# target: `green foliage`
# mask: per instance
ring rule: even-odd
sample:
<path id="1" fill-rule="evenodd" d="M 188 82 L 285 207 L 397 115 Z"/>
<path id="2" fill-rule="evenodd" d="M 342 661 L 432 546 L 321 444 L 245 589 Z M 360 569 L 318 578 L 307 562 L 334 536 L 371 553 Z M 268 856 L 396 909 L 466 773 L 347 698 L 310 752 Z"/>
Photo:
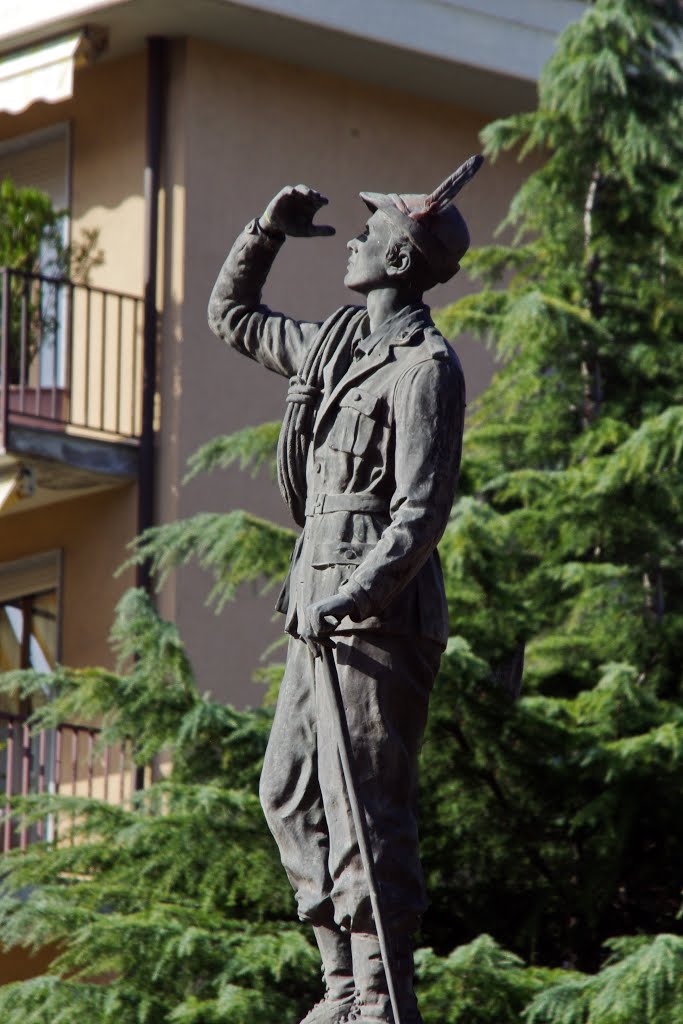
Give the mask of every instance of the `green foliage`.
<path id="1" fill-rule="evenodd" d="M 228 513 L 201 513 L 188 519 L 148 529 L 134 544 L 134 555 L 127 565 L 149 561 L 161 586 L 172 570 L 191 561 L 212 572 L 215 581 L 207 600 L 220 611 L 226 601 L 233 599 L 240 583 L 262 581 L 265 590 L 285 578 L 295 537 L 295 532 L 242 511 L 236 510 Z"/>
<path id="2" fill-rule="evenodd" d="M 558 981 L 536 996 L 529 1006 L 525 1018 L 528 1024 L 616 1024 L 631 1024 L 642 1021 L 648 1024 L 680 1024 L 683 1020 L 683 937 L 663 934 L 651 939 L 644 937 L 614 940 L 608 944 L 614 953 L 608 964 L 597 976 L 571 977 Z"/>
<path id="3" fill-rule="evenodd" d="M 419 986 L 421 1010 L 426 1020 L 443 1021 L 449 1024 L 517 1024 L 530 1000 L 566 972 L 526 967 L 521 959 L 503 949 L 485 933 L 469 944 L 457 948 L 446 957 L 437 957 L 431 949 L 421 949 L 416 956 L 416 967 Z"/>
<path id="4" fill-rule="evenodd" d="M 265 466 L 275 476 L 275 455 L 280 429 L 280 422 L 274 421 L 251 427 L 247 427 L 230 435 L 216 437 L 199 448 L 189 459 L 189 471 L 186 477 L 186 483 L 200 473 L 227 468 L 237 462 L 242 470 L 250 468 L 254 475 Z"/>
<path id="5" fill-rule="evenodd" d="M 61 221 L 62 214 L 54 209 L 48 196 L 38 190 L 18 187 L 7 177 L 0 184 L 0 266 L 28 272 L 38 271 L 41 248 L 46 244 L 57 253 L 61 252 L 62 246 Z"/>
<path id="6" fill-rule="evenodd" d="M 227 601 L 233 600 L 241 584 L 261 582 L 264 592 L 285 579 L 296 533 L 239 509 L 226 513 L 205 513 L 150 529 L 132 543 L 132 558 L 121 568 L 148 562 L 160 588 L 174 569 L 193 561 L 212 574 L 214 583 L 206 601 L 219 613 Z M 189 460 L 185 483 L 202 473 L 228 468 L 237 462 L 242 470 L 250 468 L 253 474 L 266 468 L 274 475 L 279 423 L 272 422 L 243 429 L 232 435 L 216 437 L 199 448 Z"/>
<path id="7" fill-rule="evenodd" d="M 424 759 L 422 810 L 426 870 L 433 904 L 424 922 L 424 937 L 442 952 L 487 930 L 514 952 L 534 961 L 598 969 L 604 944 L 615 934 L 678 932 L 683 835 L 674 806 L 683 779 L 680 652 L 683 639 L 683 475 L 681 469 L 683 242 L 682 232 L 683 78 L 671 45 L 683 26 L 680 4 L 627 0 L 598 0 L 563 35 L 540 81 L 538 111 L 493 123 L 484 133 L 488 153 L 540 150 L 544 164 L 524 182 L 506 223 L 516 231 L 514 246 L 499 244 L 471 253 L 466 264 L 483 288 L 439 314 L 444 331 L 469 330 L 490 340 L 504 364 L 473 412 L 466 439 L 460 498 L 441 545 L 454 636 L 435 691 Z M 516 704 L 494 681 L 526 646 L 523 696 Z M 550 989 L 535 1020 L 540 1022 L 555 997 Z M 584 1020 L 603 1023 L 603 1003 Z"/>
<path id="8" fill-rule="evenodd" d="M 70 244 L 64 242 L 62 227 L 66 211 L 55 209 L 48 195 L 36 189 L 17 187 L 10 177 L 0 182 L 0 266 L 28 273 L 40 272 L 56 277 L 70 276 L 78 282 L 87 284 L 92 270 L 104 262 L 103 252 L 98 248 L 99 229 L 84 229 L 79 239 Z M 45 260 L 41 267 L 41 258 Z"/>

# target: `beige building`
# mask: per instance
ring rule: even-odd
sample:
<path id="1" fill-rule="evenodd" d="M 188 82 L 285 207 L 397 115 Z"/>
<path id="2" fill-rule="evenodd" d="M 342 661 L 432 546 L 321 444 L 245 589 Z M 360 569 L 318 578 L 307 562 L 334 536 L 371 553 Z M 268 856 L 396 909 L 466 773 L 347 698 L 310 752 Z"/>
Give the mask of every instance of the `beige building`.
<path id="1" fill-rule="evenodd" d="M 77 240 L 84 229 L 97 228 L 105 263 L 93 271 L 89 285 L 30 281 L 4 274 L 4 377 L 0 394 L 0 670 L 20 665 L 111 663 L 107 635 L 117 598 L 136 579 L 132 570 L 113 577 L 139 527 L 207 510 L 241 507 L 286 522 L 274 482 L 235 471 L 181 485 L 188 455 L 213 435 L 280 417 L 287 383 L 223 349 L 206 327 L 205 303 L 231 238 L 283 184 L 303 181 L 320 189 L 331 199 L 325 217 L 337 227 L 336 238 L 288 241 L 268 284 L 267 304 L 315 320 L 351 298 L 344 291 L 345 243 L 364 223 L 359 190 L 428 191 L 479 146 L 478 132 L 490 118 L 534 105 L 536 78 L 560 28 L 581 13 L 582 3 L 569 0 L 333 0 L 0 0 L 0 176 L 47 190 L 56 205 L 70 210 L 64 230 Z M 249 681 L 262 651 L 282 627 L 272 619 L 273 596 L 247 592 L 218 619 L 204 604 L 209 584 L 198 569 L 180 571 L 158 599 L 161 612 L 177 622 L 191 654 L 200 687 L 237 704 L 260 702 L 262 690 Z M 523 173 L 511 159 L 484 169 L 461 199 L 476 244 L 489 242 Z M 466 370 L 470 399 L 484 386 L 491 372 L 490 356 L 470 339 L 454 339 Z M 432 306 L 447 304 L 471 287 L 463 277 L 431 293 Z M 37 303 L 51 322 L 37 345 L 29 321 Z"/>

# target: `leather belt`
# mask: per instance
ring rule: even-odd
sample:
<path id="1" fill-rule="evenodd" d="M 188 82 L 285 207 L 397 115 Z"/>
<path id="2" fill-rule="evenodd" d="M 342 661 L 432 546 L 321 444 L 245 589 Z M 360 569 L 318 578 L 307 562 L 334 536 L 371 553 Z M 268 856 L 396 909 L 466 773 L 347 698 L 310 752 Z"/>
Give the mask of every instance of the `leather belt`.
<path id="1" fill-rule="evenodd" d="M 387 512 L 388 508 L 386 500 L 370 494 L 329 494 L 322 493 L 306 497 L 305 516 L 311 516 L 341 511 L 362 513 L 367 512 Z"/>

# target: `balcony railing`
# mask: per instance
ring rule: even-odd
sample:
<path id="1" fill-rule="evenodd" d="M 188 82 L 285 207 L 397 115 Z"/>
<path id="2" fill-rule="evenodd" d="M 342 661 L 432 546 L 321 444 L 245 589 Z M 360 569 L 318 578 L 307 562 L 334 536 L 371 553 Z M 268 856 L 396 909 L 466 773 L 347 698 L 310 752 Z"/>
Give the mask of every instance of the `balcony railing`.
<path id="1" fill-rule="evenodd" d="M 78 284 L 73 281 L 2 268 L 0 300 L 0 451 L 6 449 L 12 427 L 35 427 L 50 431 L 62 431 L 113 441 L 139 442 L 142 425 L 142 369 L 143 299 L 134 295 Z"/>
<path id="2" fill-rule="evenodd" d="M 10 801 L 13 796 L 50 793 L 100 799 L 111 804 L 123 804 L 132 794 L 136 787 L 136 772 L 130 744 L 103 747 L 98 740 L 99 730 L 95 727 L 73 724 L 63 724 L 56 728 L 31 734 L 27 716 L 0 711 L 0 800 L 4 807 L 3 821 L 0 827 L 0 854 L 15 848 L 25 850 L 31 841 L 69 839 L 73 819 L 59 820 L 53 814 L 29 826 L 26 821 L 10 814 Z"/>

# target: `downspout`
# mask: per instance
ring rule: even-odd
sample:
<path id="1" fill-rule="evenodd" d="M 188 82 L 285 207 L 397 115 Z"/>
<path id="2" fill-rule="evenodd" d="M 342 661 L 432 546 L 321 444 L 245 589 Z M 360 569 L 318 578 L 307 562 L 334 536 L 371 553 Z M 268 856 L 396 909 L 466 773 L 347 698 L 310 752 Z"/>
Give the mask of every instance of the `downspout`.
<path id="1" fill-rule="evenodd" d="M 145 224 L 144 231 L 144 310 L 143 335 L 141 433 L 139 453 L 137 535 L 154 524 L 155 485 L 155 451 L 154 420 L 157 364 L 158 313 L 157 309 L 158 247 L 159 238 L 158 217 L 160 182 L 162 128 L 164 117 L 164 84 L 166 41 L 163 37 L 147 37 L 147 96 L 146 161 L 144 175 Z M 151 593 L 152 583 L 150 565 L 147 561 L 137 566 L 136 585 Z M 145 766 L 136 766 L 134 787 L 138 792 L 145 787 Z"/>
<path id="2" fill-rule="evenodd" d="M 155 452 L 154 421 L 157 363 L 158 314 L 157 310 L 158 218 L 161 158 L 161 144 L 164 115 L 164 83 L 166 40 L 161 37 L 147 37 L 147 99 L 146 162 L 144 174 L 145 227 L 144 232 L 144 291 L 142 412 L 139 457 L 137 534 L 153 525 L 155 496 Z M 151 589 L 151 575 L 149 562 L 137 566 L 136 584 L 150 593 Z"/>

